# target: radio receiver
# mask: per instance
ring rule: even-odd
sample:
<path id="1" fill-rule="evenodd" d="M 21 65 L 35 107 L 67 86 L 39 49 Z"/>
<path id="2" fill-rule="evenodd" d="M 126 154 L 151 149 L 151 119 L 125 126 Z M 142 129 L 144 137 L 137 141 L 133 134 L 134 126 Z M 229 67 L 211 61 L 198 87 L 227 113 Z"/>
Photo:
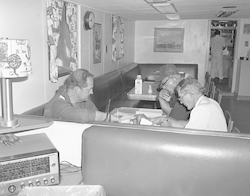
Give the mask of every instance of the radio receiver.
<path id="1" fill-rule="evenodd" d="M 9 196 L 7 195 L 17 194 L 23 187 L 28 186 L 45 186 L 60 184 L 59 154 L 45 133 L 40 134 L 36 134 L 32 135 L 22 136 L 19 138 L 23 141 L 12 146 L 6 146 L 0 143 L 0 195 Z"/>

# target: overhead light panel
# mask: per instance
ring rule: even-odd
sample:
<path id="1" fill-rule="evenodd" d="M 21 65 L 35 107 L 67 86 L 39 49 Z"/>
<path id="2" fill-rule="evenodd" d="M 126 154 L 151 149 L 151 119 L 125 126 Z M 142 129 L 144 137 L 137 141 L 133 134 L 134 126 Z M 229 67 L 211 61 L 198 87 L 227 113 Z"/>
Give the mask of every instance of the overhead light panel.
<path id="1" fill-rule="evenodd" d="M 167 2 L 169 0 L 144 0 L 148 3 L 158 3 Z"/>
<path id="2" fill-rule="evenodd" d="M 165 17 L 169 20 L 180 20 L 180 15 L 177 13 L 173 14 L 165 14 Z"/>
<path id="3" fill-rule="evenodd" d="M 167 3 L 154 3 L 150 5 L 153 7 L 158 11 L 163 14 L 173 14 L 177 12 L 176 9 L 173 4 L 169 3 L 165 2 Z"/>
<path id="4" fill-rule="evenodd" d="M 228 17 L 237 12 L 239 10 L 222 10 L 215 16 L 218 17 Z"/>

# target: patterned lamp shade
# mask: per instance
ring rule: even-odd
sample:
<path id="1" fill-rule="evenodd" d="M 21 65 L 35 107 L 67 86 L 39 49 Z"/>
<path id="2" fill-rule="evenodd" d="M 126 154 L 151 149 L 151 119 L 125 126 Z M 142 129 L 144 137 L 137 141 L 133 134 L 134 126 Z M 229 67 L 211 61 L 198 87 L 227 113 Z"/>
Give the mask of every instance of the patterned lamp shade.
<path id="1" fill-rule="evenodd" d="M 30 47 L 29 42 L 28 40 L 18 39 L 8 39 L 0 38 L 0 78 L 12 78 L 25 77 L 31 74 L 32 73 L 31 58 Z"/>

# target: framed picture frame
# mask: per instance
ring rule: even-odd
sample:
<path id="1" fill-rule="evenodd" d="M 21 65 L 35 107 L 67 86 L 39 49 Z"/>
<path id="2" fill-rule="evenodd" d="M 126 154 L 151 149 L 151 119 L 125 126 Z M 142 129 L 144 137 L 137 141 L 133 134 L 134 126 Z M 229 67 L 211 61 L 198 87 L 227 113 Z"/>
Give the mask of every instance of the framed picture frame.
<path id="1" fill-rule="evenodd" d="M 94 27 L 93 28 L 93 62 L 94 64 L 101 63 L 102 53 L 102 33 L 101 24 L 95 23 Z"/>
<path id="2" fill-rule="evenodd" d="M 250 34 L 250 24 L 244 24 L 243 34 Z"/>
<path id="3" fill-rule="evenodd" d="M 155 28 L 154 31 L 154 52 L 164 52 L 179 53 L 183 53 L 184 34 L 184 28 Z"/>

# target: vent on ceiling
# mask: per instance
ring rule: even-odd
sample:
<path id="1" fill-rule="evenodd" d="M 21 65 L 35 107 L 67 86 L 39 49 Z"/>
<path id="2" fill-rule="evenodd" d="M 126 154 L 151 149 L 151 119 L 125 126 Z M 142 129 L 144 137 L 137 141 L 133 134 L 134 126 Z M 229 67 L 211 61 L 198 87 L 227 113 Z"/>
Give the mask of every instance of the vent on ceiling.
<path id="1" fill-rule="evenodd" d="M 215 16 L 220 18 L 224 17 L 228 17 L 237 12 L 239 10 L 222 10 Z"/>

